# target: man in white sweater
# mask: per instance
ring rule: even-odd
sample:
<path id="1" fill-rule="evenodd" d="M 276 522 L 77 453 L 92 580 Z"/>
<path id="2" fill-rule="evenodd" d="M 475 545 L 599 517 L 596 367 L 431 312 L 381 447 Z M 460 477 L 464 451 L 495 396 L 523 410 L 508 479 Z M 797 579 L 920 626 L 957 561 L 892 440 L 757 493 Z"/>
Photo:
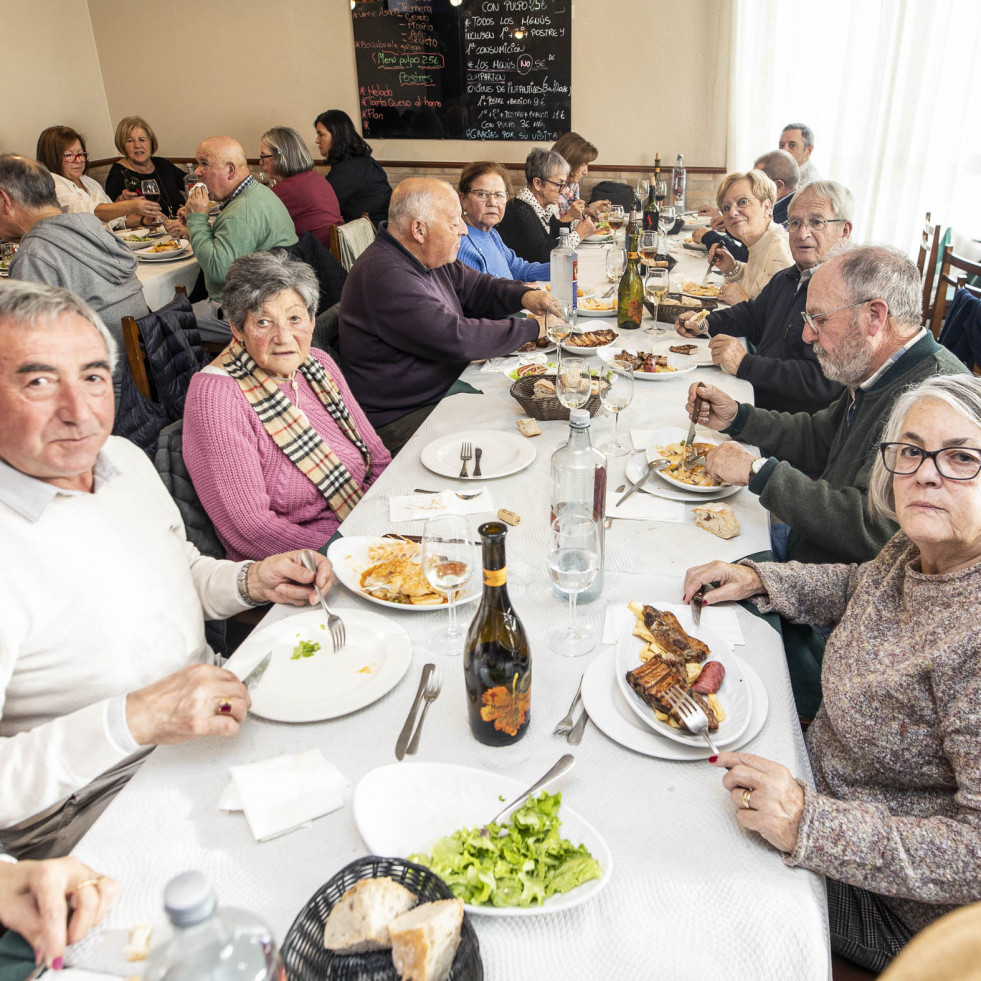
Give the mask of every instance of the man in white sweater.
<path id="1" fill-rule="evenodd" d="M 0 598 L 0 840 L 12 854 L 35 858 L 67 853 L 153 745 L 236 733 L 251 704 L 246 689 L 231 672 L 212 665 L 203 630 L 203 618 L 224 617 L 264 602 L 316 603 L 312 579 L 295 552 L 237 564 L 204 557 L 187 541 L 180 515 L 146 456 L 129 442 L 110 436 L 114 412 L 111 374 L 116 352 L 111 336 L 90 308 L 67 290 L 39 284 L 10 282 L 0 287 Z M 330 563 L 318 556 L 318 585 L 330 585 Z"/>

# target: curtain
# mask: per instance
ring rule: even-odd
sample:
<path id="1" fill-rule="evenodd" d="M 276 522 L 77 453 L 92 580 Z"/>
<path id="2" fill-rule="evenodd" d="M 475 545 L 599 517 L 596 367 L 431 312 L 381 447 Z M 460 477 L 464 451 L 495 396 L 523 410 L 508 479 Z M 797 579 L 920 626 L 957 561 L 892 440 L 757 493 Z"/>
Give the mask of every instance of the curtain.
<path id="1" fill-rule="evenodd" d="M 727 164 L 730 170 L 747 170 L 758 155 L 774 147 L 785 124 L 802 121 L 815 131 L 812 160 L 822 177 L 845 183 L 855 196 L 855 241 L 893 244 L 915 256 L 925 212 L 931 211 L 933 221 L 958 230 L 962 239 L 981 238 L 981 127 L 972 108 L 981 91 L 981 4 L 976 0 L 828 0 L 816 5 L 782 0 L 733 0 Z"/>

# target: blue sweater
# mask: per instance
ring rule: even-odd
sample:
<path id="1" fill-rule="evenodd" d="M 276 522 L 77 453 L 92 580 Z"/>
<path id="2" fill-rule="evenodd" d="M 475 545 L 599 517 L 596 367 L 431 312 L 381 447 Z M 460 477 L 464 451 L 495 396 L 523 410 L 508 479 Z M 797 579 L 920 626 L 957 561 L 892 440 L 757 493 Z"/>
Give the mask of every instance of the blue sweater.
<path id="1" fill-rule="evenodd" d="M 478 271 L 502 278 L 526 281 L 550 280 L 550 264 L 524 260 L 505 244 L 495 229 L 485 231 L 469 226 L 467 237 L 462 238 L 458 255 L 459 260 Z"/>

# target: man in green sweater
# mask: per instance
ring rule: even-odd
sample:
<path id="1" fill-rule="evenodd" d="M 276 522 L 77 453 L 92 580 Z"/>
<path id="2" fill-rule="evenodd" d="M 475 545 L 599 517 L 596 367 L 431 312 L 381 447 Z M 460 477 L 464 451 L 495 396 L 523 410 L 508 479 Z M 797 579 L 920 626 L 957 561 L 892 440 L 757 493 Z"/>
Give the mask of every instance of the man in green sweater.
<path id="1" fill-rule="evenodd" d="M 705 470 L 722 480 L 747 487 L 776 518 L 790 527 L 784 555 L 775 540 L 775 558 L 811 562 L 864 562 L 872 559 L 896 530 L 895 522 L 869 517 L 866 500 L 869 478 L 886 419 L 898 393 L 932 375 L 964 372 L 964 365 L 921 327 L 921 286 L 916 266 L 900 251 L 882 246 L 852 247 L 822 265 L 813 275 L 808 291 L 803 340 L 812 344 L 825 376 L 848 387 L 838 400 L 816 414 L 779 412 L 737 403 L 715 386 L 702 386 L 696 393 L 703 399 L 697 422 L 753 445 L 764 447 L 769 456 L 759 457 L 733 440 L 708 453 Z M 687 408 L 691 414 L 697 386 L 691 386 Z"/>
<path id="2" fill-rule="evenodd" d="M 298 240 L 291 216 L 277 196 L 252 178 L 243 148 L 235 139 L 220 136 L 207 139 L 197 148 L 195 174 L 201 182 L 192 189 L 181 212 L 194 253 L 202 269 L 209 299 L 195 304 L 194 308 L 202 340 L 230 341 L 230 331 L 221 314 L 221 294 L 228 268 L 235 259 L 249 253 L 294 245 Z M 209 224 L 210 200 L 219 202 L 220 211 L 213 224 Z"/>

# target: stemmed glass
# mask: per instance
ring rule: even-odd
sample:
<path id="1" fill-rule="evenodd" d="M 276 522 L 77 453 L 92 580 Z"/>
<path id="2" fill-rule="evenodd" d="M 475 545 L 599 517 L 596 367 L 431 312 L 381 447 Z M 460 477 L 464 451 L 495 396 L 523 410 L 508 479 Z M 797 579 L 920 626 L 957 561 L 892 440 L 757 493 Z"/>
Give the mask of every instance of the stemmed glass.
<path id="1" fill-rule="evenodd" d="M 448 625 L 433 632 L 427 641 L 434 652 L 450 655 L 462 654 L 465 631 L 458 625 L 456 613 L 456 600 L 471 578 L 475 559 L 475 550 L 472 540 L 473 536 L 469 521 L 464 517 L 456 515 L 441 515 L 429 519 L 426 523 L 422 540 L 422 567 L 427 580 L 434 589 L 446 595 L 449 615 Z"/>
<path id="2" fill-rule="evenodd" d="M 573 332 L 573 322 L 576 317 L 572 305 L 553 300 L 549 305 L 545 315 L 545 328 L 546 336 L 556 345 L 557 351 L 556 355 L 557 365 L 561 368 L 562 356 L 561 342 Z"/>
<path id="3" fill-rule="evenodd" d="M 157 181 L 153 179 L 146 179 L 141 181 L 141 194 L 148 200 L 157 203 L 160 201 L 161 193 L 159 185 Z"/>
<path id="4" fill-rule="evenodd" d="M 670 284 L 670 276 L 668 270 L 662 267 L 651 267 L 645 286 L 645 296 L 648 302 L 653 306 L 651 327 L 643 328 L 649 333 L 662 333 L 664 329 L 658 326 L 658 310 L 669 290 Z"/>
<path id="5" fill-rule="evenodd" d="M 647 200 L 649 195 L 650 183 L 648 179 L 641 179 L 637 181 L 636 190 L 637 194 L 642 206 Z"/>
<path id="6" fill-rule="evenodd" d="M 601 375 L 599 382 L 601 400 L 604 406 L 614 414 L 613 440 L 601 446 L 602 452 L 612 456 L 621 456 L 630 452 L 632 448 L 620 442 L 619 437 L 618 424 L 620 412 L 631 404 L 634 391 L 634 377 L 632 365 L 625 361 L 613 360 Z"/>
<path id="7" fill-rule="evenodd" d="M 659 234 L 657 230 L 651 229 L 646 229 L 640 232 L 638 243 L 638 251 L 640 258 L 644 265 L 644 276 L 645 290 L 648 276 L 653 264 L 656 260 L 658 254 L 659 242 Z"/>
<path id="8" fill-rule="evenodd" d="M 591 396 L 591 388 L 592 382 L 588 360 L 582 358 L 570 357 L 563 360 L 556 377 L 556 393 L 561 404 L 570 409 L 583 407 Z"/>
<path id="9" fill-rule="evenodd" d="M 616 242 L 616 235 L 619 230 L 625 224 L 625 213 L 622 205 L 611 205 L 609 211 L 608 222 L 613 233 L 614 243 Z"/>
<path id="10" fill-rule="evenodd" d="M 677 214 L 675 206 L 665 206 L 660 209 L 660 226 L 662 233 L 666 236 L 670 233 L 676 221 Z"/>
<path id="11" fill-rule="evenodd" d="M 608 248 L 606 254 L 606 274 L 607 278 L 611 283 L 618 284 L 623 275 L 626 267 L 627 256 L 625 248 L 613 245 Z"/>
<path id="12" fill-rule="evenodd" d="M 567 593 L 569 598 L 569 623 L 567 627 L 550 632 L 547 639 L 549 650 L 565 656 L 578 656 L 586 654 L 596 647 L 596 638 L 589 625 L 578 625 L 576 606 L 578 594 L 588 588 L 596 577 L 599 568 L 600 548 L 599 526 L 590 514 L 573 507 L 562 511 L 552 522 L 547 562 L 549 574 L 558 589 Z"/>

